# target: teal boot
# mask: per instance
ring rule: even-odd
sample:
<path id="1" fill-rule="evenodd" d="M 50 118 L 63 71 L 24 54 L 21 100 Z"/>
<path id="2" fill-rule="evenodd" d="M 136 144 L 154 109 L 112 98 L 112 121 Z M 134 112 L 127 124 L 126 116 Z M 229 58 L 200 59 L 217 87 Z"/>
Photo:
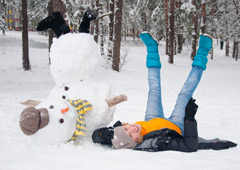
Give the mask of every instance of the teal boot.
<path id="1" fill-rule="evenodd" d="M 199 47 L 193 61 L 192 66 L 197 66 L 203 69 L 204 70 L 206 70 L 206 65 L 208 61 L 207 57 L 210 50 L 211 50 L 212 46 L 212 37 L 206 34 L 202 35 L 200 35 Z"/>
<path id="2" fill-rule="evenodd" d="M 149 68 L 161 68 L 160 58 L 158 52 L 158 45 L 157 41 L 153 39 L 153 38 L 150 34 L 146 32 L 142 32 L 140 35 L 140 37 L 144 44 L 146 45 L 147 49 L 147 59 L 146 66 Z"/>

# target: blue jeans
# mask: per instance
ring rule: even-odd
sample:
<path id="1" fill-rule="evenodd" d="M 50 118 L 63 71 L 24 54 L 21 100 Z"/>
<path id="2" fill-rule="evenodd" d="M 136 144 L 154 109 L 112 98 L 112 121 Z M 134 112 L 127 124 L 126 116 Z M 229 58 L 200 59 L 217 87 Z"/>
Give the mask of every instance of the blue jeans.
<path id="1" fill-rule="evenodd" d="M 164 115 L 161 96 L 161 87 L 160 80 L 161 82 L 160 72 L 160 68 L 148 68 L 148 73 L 149 91 L 148 96 L 147 107 L 145 115 L 145 121 L 152 120 L 150 119 L 157 118 L 164 118 L 170 121 L 176 125 L 181 129 L 182 134 L 184 134 L 184 126 L 185 108 L 189 100 L 192 96 L 194 92 L 200 81 L 203 71 L 203 69 L 199 67 L 195 66 L 193 66 L 191 71 L 179 94 L 173 111 L 171 115 L 168 119 L 164 117 Z"/>

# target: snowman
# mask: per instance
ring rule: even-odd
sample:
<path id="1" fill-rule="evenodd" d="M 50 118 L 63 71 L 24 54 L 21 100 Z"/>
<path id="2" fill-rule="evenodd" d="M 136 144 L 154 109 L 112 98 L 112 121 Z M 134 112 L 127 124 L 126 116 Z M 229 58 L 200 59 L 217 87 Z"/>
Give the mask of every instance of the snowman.
<path id="1" fill-rule="evenodd" d="M 34 141 L 38 143 L 50 144 L 63 143 L 73 141 L 74 143 L 78 143 L 82 140 L 87 139 L 91 139 L 92 132 L 97 128 L 106 126 L 113 120 L 113 116 L 115 109 L 115 105 L 128 99 L 125 95 L 114 96 L 111 90 L 111 87 L 107 81 L 105 81 L 106 70 L 102 68 L 103 60 L 99 52 L 99 48 L 93 39 L 92 35 L 88 34 L 90 21 L 97 18 L 97 15 L 88 9 L 85 13 L 80 26 L 79 31 L 82 33 L 69 33 L 69 29 L 59 12 L 56 12 L 40 22 L 37 29 L 40 31 L 46 29 L 51 28 L 59 38 L 54 39 L 50 52 L 51 63 L 50 68 L 53 77 L 56 83 L 55 87 L 50 91 L 48 97 L 43 101 L 28 100 L 22 103 L 23 104 L 29 106 L 23 110 L 20 116 L 19 124 L 21 129 L 25 135 L 31 136 Z"/>

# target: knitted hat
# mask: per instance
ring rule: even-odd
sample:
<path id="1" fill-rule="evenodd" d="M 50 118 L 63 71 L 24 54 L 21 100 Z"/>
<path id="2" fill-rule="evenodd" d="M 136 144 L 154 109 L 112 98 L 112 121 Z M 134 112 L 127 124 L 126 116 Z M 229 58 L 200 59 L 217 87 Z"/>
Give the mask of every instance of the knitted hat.
<path id="1" fill-rule="evenodd" d="M 121 148 L 129 149 L 133 149 L 137 144 L 125 131 L 123 127 L 124 126 L 120 126 L 115 128 L 114 129 L 114 136 L 112 140 L 111 139 L 114 148 L 117 149 L 123 149 Z"/>
<path id="2" fill-rule="evenodd" d="M 48 124 L 49 120 L 48 110 L 45 108 L 37 109 L 33 107 L 26 107 L 22 112 L 20 116 L 20 119 L 19 124 L 21 129 L 25 135 L 31 135 L 35 134 L 38 130 L 44 127 Z"/>

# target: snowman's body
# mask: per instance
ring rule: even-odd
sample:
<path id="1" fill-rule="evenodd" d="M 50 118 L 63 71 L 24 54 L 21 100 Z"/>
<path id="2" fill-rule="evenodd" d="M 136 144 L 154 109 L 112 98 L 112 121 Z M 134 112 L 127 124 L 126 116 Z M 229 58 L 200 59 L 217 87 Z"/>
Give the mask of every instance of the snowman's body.
<path id="1" fill-rule="evenodd" d="M 66 100 L 69 99 L 71 100 L 82 99 L 89 101 L 94 108 L 85 114 L 86 130 L 86 137 L 91 137 L 93 130 L 100 127 L 107 126 L 112 121 L 115 108 L 108 106 L 105 100 L 112 97 L 111 88 L 109 84 L 104 79 L 104 69 L 101 68 L 102 62 L 102 58 L 99 54 L 99 49 L 92 36 L 84 33 L 72 34 L 69 33 L 60 37 L 59 39 L 55 39 L 52 45 L 50 54 L 51 60 L 51 72 L 56 83 L 56 85 L 50 92 L 48 98 L 35 107 L 38 108 L 47 108 L 49 115 L 49 122 L 47 126 L 41 129 L 31 137 L 38 143 L 58 143 L 67 142 L 72 136 L 76 128 L 77 114 L 75 108 Z M 63 113 L 60 111 L 66 108 L 69 110 Z"/>

